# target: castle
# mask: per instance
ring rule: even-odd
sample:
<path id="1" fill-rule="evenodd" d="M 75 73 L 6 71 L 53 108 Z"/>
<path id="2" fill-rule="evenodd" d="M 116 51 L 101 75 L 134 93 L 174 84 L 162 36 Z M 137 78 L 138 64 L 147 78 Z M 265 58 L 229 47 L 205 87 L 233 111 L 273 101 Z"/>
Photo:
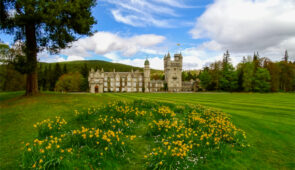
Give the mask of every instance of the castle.
<path id="1" fill-rule="evenodd" d="M 182 81 L 182 70 L 183 58 L 181 53 L 174 55 L 174 59 L 172 61 L 169 53 L 164 56 L 164 66 L 165 80 L 151 80 L 150 75 L 150 65 L 148 60 L 146 59 L 144 63 L 144 71 L 142 72 L 137 71 L 125 72 L 116 72 L 115 70 L 112 72 L 104 72 L 103 69 L 95 71 L 92 68 L 89 74 L 88 81 L 89 81 L 90 93 L 116 92 L 155 92 L 166 91 L 171 92 L 192 91 L 193 89 L 194 81 Z"/>

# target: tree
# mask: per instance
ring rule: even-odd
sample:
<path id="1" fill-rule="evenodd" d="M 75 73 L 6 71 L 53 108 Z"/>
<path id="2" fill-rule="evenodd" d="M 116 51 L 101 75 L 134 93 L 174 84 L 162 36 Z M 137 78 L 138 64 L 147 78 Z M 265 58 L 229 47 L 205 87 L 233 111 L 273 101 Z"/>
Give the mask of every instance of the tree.
<path id="1" fill-rule="evenodd" d="M 58 80 L 61 75 L 62 75 L 62 71 L 60 66 L 59 63 L 56 63 L 55 66 L 53 78 L 54 80 L 54 85 Z"/>
<path id="2" fill-rule="evenodd" d="M 279 91 L 280 87 L 280 75 L 281 71 L 280 67 L 278 63 L 274 63 L 269 61 L 266 65 L 266 67 L 268 70 L 270 74 L 271 79 L 270 82 L 271 90 L 272 92 L 276 92 Z"/>
<path id="3" fill-rule="evenodd" d="M 220 79 L 220 89 L 224 91 L 234 91 L 238 89 L 238 80 L 237 73 L 234 68 L 230 63 L 227 63 L 225 66 L 225 67 L 222 72 L 222 75 Z"/>
<path id="4" fill-rule="evenodd" d="M 80 89 L 83 91 L 88 91 L 89 87 L 88 77 L 89 73 L 89 70 L 86 63 L 85 62 L 84 66 L 81 67 L 81 71 L 80 72 L 83 77 L 83 81 L 82 81 Z"/>
<path id="5" fill-rule="evenodd" d="M 209 90 L 209 87 L 211 83 L 212 78 L 211 80 L 211 75 L 209 73 L 209 68 L 207 67 L 201 72 L 200 72 L 199 76 L 201 87 L 203 90 Z"/>
<path id="6" fill-rule="evenodd" d="M 24 85 L 25 76 L 23 75 L 15 69 L 14 65 L 11 62 L 13 58 L 14 53 L 14 49 L 11 49 L 8 45 L 0 43 L 0 63 L 1 61 L 0 70 L 0 91 L 11 91 L 24 90 Z"/>
<path id="7" fill-rule="evenodd" d="M 57 53 L 59 50 L 67 47 L 69 43 L 76 40 L 78 35 L 91 35 L 91 26 L 95 23 L 94 18 L 91 14 L 91 9 L 95 4 L 96 0 L 80 0 L 70 1 L 66 0 L 54 1 L 41 0 L 37 1 L 33 0 L 0 0 L 0 29 L 5 31 L 10 34 L 15 35 L 15 40 L 24 40 L 25 44 L 24 48 L 25 56 L 25 62 L 27 78 L 26 89 L 26 95 L 34 95 L 38 93 L 37 68 L 37 53 L 46 48 L 48 50 L 53 53 Z M 12 15 L 11 11 L 15 12 Z"/>
<path id="8" fill-rule="evenodd" d="M 56 91 L 67 92 L 75 92 L 80 91 L 80 87 L 82 82 L 83 82 L 83 78 L 81 74 L 77 72 L 75 73 L 71 73 L 62 75 L 57 82 L 55 88 Z"/>
<path id="9" fill-rule="evenodd" d="M 254 76 L 253 83 L 254 85 L 253 90 L 256 92 L 269 92 L 270 90 L 270 82 L 269 84 L 270 79 L 270 75 L 267 69 L 263 68 L 258 68 Z"/>
<path id="10" fill-rule="evenodd" d="M 63 74 L 67 74 L 68 73 L 67 69 L 66 64 L 64 64 L 63 69 Z"/>
<path id="11" fill-rule="evenodd" d="M 230 55 L 228 49 L 224 55 L 222 63 L 222 71 L 220 81 L 220 89 L 224 91 L 233 91 L 237 90 L 238 87 L 237 74 L 233 66 L 230 62 Z"/>
<path id="12" fill-rule="evenodd" d="M 219 90 L 220 88 L 220 81 L 222 74 L 221 69 L 222 71 L 222 63 L 221 61 L 217 61 L 213 63 L 210 66 L 211 84 L 214 91 L 215 90 Z"/>
<path id="13" fill-rule="evenodd" d="M 243 84 L 242 82 L 243 91 L 250 92 L 248 91 L 252 91 L 252 86 L 254 71 L 254 64 L 252 62 L 248 62 L 244 64 L 242 70 L 243 68 Z"/>

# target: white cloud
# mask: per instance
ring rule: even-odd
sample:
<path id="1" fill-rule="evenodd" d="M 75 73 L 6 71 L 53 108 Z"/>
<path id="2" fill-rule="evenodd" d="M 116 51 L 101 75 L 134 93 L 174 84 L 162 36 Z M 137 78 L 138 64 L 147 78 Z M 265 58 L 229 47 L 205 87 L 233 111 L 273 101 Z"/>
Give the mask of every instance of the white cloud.
<path id="1" fill-rule="evenodd" d="M 144 61 L 147 59 L 141 59 L 137 58 L 135 59 L 122 59 L 114 60 L 111 62 L 117 63 L 121 63 L 134 66 L 139 67 L 143 67 L 144 65 Z M 155 69 L 163 70 L 164 69 L 163 66 L 163 58 L 157 57 L 151 57 L 153 58 L 148 58 L 148 59 L 150 63 L 150 68 Z"/>
<path id="2" fill-rule="evenodd" d="M 183 69 L 186 70 L 201 69 L 205 66 L 209 64 L 222 59 L 223 53 L 219 52 L 213 52 L 204 50 L 200 48 L 197 48 L 193 47 L 191 48 L 187 48 L 182 51 L 183 59 Z"/>
<path id="3" fill-rule="evenodd" d="M 114 53 L 119 53 L 123 56 L 131 56 L 142 50 L 146 50 L 146 48 L 152 47 L 161 43 L 165 40 L 165 37 L 157 35 L 152 34 L 148 34 L 138 35 L 130 37 L 122 37 L 117 34 L 115 34 L 108 32 L 96 32 L 93 36 L 80 39 L 72 44 L 72 47 L 61 51 L 61 55 L 62 54 L 69 56 L 77 56 L 85 58 L 91 55 L 90 53 L 101 55 L 106 55 L 107 58 L 114 58 Z"/>
<path id="4" fill-rule="evenodd" d="M 202 45 L 204 47 L 211 50 L 223 50 L 228 49 L 233 52 L 238 53 L 251 53 L 255 50 L 259 50 L 262 54 L 274 56 L 281 52 L 282 54 L 285 49 L 288 49 L 290 55 L 295 55 L 295 47 L 294 43 L 295 33 L 295 0 L 254 0 L 216 0 L 213 4 L 209 6 L 203 14 L 198 18 L 194 28 L 190 32 L 193 38 L 197 39 L 204 38 L 212 39 Z"/>
<path id="5" fill-rule="evenodd" d="M 84 57 L 73 55 L 69 55 L 71 56 L 68 56 L 66 61 L 70 61 L 81 60 L 85 60 Z"/>
<path id="6" fill-rule="evenodd" d="M 115 0 L 103 0 L 106 2 L 115 6 L 115 7 L 110 10 L 113 16 L 116 21 L 136 27 L 152 26 L 168 28 L 170 27 L 174 27 L 182 25 L 189 25 L 188 21 L 187 23 L 175 18 L 179 18 L 181 14 L 177 13 L 174 8 L 189 8 L 189 6 L 185 4 L 184 0 L 178 1 L 180 0 L 123 0 L 119 1 Z M 171 17 L 175 17 L 172 20 Z"/>

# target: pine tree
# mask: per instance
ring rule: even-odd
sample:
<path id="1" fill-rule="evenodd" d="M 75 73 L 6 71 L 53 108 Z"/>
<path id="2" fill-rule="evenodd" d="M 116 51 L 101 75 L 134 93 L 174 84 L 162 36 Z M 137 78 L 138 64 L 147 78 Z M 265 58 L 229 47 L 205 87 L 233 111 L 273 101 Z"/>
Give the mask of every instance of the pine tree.
<path id="1" fill-rule="evenodd" d="M 285 52 L 284 60 L 287 64 L 289 58 L 288 53 L 288 51 L 286 49 Z"/>
<path id="2" fill-rule="evenodd" d="M 26 0 L 0 0 L 0 29 L 10 34 L 15 36 L 15 40 L 25 40 L 25 50 L 24 50 L 26 59 L 23 65 L 26 66 L 27 81 L 26 88 L 26 95 L 34 95 L 38 93 L 37 58 L 37 53 L 41 51 L 45 48 L 54 53 L 56 53 L 61 49 L 66 48 L 70 42 L 75 41 L 79 35 L 91 35 L 91 28 L 95 23 L 94 17 L 91 14 L 91 7 L 95 7 L 96 0 L 76 0 L 72 1 L 66 0 L 53 1 L 43 0 L 34 1 Z M 13 10 L 14 14 L 12 18 L 10 12 Z"/>
<path id="3" fill-rule="evenodd" d="M 67 74 L 68 73 L 67 69 L 66 64 L 64 64 L 63 69 L 63 74 Z"/>

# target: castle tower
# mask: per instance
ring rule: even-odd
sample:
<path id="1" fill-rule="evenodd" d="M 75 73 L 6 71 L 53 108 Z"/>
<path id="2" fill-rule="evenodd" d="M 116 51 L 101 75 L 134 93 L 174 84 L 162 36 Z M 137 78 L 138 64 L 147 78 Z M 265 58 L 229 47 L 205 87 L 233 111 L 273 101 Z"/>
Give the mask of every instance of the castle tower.
<path id="1" fill-rule="evenodd" d="M 178 92 L 182 91 L 182 64 L 183 58 L 181 53 L 179 54 L 174 54 L 174 61 L 170 59 L 170 54 L 168 53 L 167 57 L 164 58 L 164 64 L 165 80 L 167 84 L 169 93 L 170 92 Z"/>
<path id="2" fill-rule="evenodd" d="M 146 59 L 144 63 L 144 88 L 145 90 L 143 91 L 147 92 L 150 92 L 149 86 L 150 82 L 150 72 L 149 61 Z"/>

